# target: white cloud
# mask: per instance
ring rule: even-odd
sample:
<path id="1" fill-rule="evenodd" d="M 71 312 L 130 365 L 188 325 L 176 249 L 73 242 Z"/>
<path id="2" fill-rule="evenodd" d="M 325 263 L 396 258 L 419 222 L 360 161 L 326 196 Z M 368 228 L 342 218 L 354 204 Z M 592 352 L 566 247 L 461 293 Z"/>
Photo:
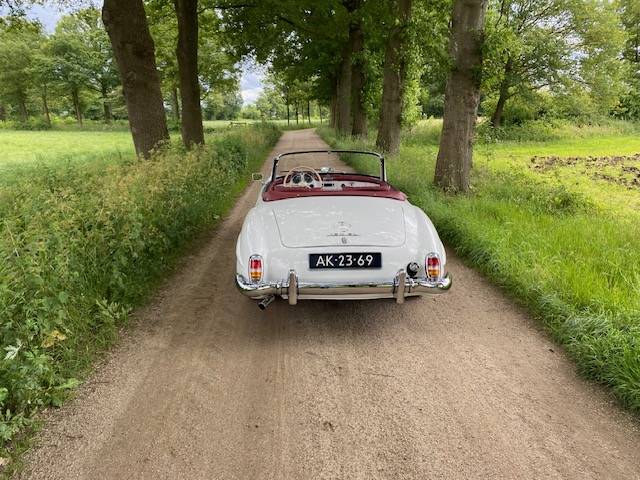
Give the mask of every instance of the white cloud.
<path id="1" fill-rule="evenodd" d="M 264 72 L 262 68 L 250 61 L 246 61 L 241 66 L 242 74 L 240 84 L 241 93 L 244 104 L 251 104 L 255 102 L 263 89 Z"/>
<path id="2" fill-rule="evenodd" d="M 255 103 L 257 100 L 260 94 L 263 90 L 263 86 L 253 88 L 241 90 L 241 95 L 243 99 L 243 103 L 246 105 Z"/>

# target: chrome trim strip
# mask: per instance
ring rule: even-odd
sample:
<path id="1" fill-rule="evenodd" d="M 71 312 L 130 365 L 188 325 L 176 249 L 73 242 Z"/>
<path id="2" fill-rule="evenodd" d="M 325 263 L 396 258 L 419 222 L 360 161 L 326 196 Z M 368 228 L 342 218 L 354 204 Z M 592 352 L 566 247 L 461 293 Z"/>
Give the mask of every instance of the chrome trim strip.
<path id="1" fill-rule="evenodd" d="M 403 299 L 407 296 L 424 293 L 435 294 L 443 293 L 449 290 L 452 284 L 451 275 L 447 274 L 436 282 L 431 281 L 426 278 L 409 278 L 403 270 L 399 271 L 395 278 L 391 282 L 373 283 L 339 284 L 324 284 L 299 282 L 296 272 L 291 269 L 288 279 L 280 282 L 252 284 L 242 275 L 236 274 L 236 285 L 243 294 L 254 299 L 262 299 L 270 295 L 287 296 L 290 304 L 295 305 L 300 296 L 343 296 L 372 295 L 393 296 L 400 304 L 399 297 Z M 399 278 L 401 273 L 405 273 L 403 281 Z"/>

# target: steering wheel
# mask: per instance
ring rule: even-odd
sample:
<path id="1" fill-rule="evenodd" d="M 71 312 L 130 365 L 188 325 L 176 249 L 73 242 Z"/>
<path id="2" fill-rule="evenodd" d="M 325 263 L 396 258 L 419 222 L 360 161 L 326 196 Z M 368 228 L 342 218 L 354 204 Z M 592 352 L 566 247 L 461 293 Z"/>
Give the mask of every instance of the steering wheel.
<path id="1" fill-rule="evenodd" d="M 294 168 L 289 172 L 288 172 L 283 181 L 283 186 L 287 188 L 321 188 L 323 184 L 322 178 L 318 172 L 311 167 L 305 166 L 299 166 Z"/>

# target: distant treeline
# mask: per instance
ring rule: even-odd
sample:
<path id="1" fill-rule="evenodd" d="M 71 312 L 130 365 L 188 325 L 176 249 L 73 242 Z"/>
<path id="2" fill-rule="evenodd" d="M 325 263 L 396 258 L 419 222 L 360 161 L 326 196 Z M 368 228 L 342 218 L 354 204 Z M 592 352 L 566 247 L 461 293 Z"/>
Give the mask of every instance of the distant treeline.
<path id="1" fill-rule="evenodd" d="M 86 8 L 62 17 L 52 34 L 47 34 L 39 22 L 28 19 L 17 10 L 0 19 L 0 122 L 10 122 L 17 128 L 47 128 L 54 124 L 62 126 L 71 123 L 82 124 L 85 119 L 109 122 L 119 119 L 127 120 L 127 111 L 118 73 L 109 39 L 102 23 L 100 9 Z M 222 120 L 238 118 L 242 108 L 242 99 L 239 92 L 238 72 L 233 58 L 222 53 L 210 34 L 200 50 L 201 61 L 208 66 L 201 69 L 203 116 L 205 120 Z M 176 25 L 170 18 L 160 22 L 162 15 L 153 5 L 148 4 L 148 15 L 159 19 L 149 22 L 155 39 L 158 70 L 161 76 L 166 111 L 179 124 L 180 114 L 179 87 L 175 57 Z"/>
<path id="2" fill-rule="evenodd" d="M 147 158 L 154 149 L 168 141 L 170 125 L 179 126 L 185 147 L 204 143 L 202 119 L 258 118 L 267 119 L 323 117 L 343 135 L 366 137 L 375 126 L 377 133 L 376 147 L 391 154 L 399 151 L 401 128 L 424 116 L 443 116 L 443 133 L 435 182 L 446 188 L 467 191 L 477 113 L 485 117 L 493 129 L 537 119 L 567 119 L 589 121 L 610 117 L 640 119 L 640 8 L 637 0 L 262 0 L 258 2 L 179 0 L 104 0 L 102 10 L 82 9 L 62 19 L 51 36 L 19 12 L 30 0 L 4 0 L 14 7 L 0 25 L 0 119 L 10 118 L 26 125 L 31 120 L 50 126 L 53 113 L 82 122 L 82 118 L 128 118 L 137 153 Z M 268 68 L 267 86 L 254 106 L 243 109 L 238 87 L 239 67 L 248 59 Z"/>

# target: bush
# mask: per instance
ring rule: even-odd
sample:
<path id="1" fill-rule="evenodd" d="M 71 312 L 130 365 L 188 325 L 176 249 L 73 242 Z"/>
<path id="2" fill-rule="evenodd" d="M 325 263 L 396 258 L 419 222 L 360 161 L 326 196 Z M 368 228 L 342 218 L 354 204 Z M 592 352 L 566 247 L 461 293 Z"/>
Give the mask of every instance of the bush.
<path id="1" fill-rule="evenodd" d="M 31 130 L 36 131 L 40 130 L 73 131 L 129 131 L 128 121 L 124 120 L 114 120 L 108 124 L 101 120 L 93 120 L 85 119 L 82 125 L 78 125 L 77 120 L 73 117 L 61 117 L 51 114 L 51 124 L 48 124 L 42 116 L 30 117 L 24 123 L 16 120 L 11 120 L 0 122 L 0 130 Z"/>
<path id="2" fill-rule="evenodd" d="M 505 105 L 502 117 L 502 124 L 506 126 L 519 125 L 534 120 L 549 116 L 554 116 L 550 113 L 553 108 L 553 100 L 550 95 L 539 92 L 528 92 L 514 96 L 509 99 Z M 492 95 L 483 99 L 480 108 L 482 115 L 490 118 L 495 110 L 498 99 L 497 96 Z"/>
<path id="3" fill-rule="evenodd" d="M 495 128 L 487 121 L 483 122 L 477 127 L 476 134 L 480 142 L 487 143 L 507 141 L 515 141 L 519 142 L 528 141 L 535 141 L 539 142 L 559 139 L 564 135 L 563 128 L 569 122 L 553 119 L 546 119 L 542 120 L 533 120 L 525 122 L 522 124 Z"/>
<path id="4" fill-rule="evenodd" d="M 0 448 L 30 421 L 37 409 L 47 405 L 58 405 L 77 382 L 75 378 L 90 362 L 94 353 L 111 343 L 130 310 L 148 294 L 154 284 L 172 263 L 178 253 L 195 235 L 214 224 L 240 191 L 250 170 L 260 165 L 269 147 L 275 143 L 279 134 L 274 126 L 262 126 L 229 132 L 209 141 L 208 146 L 185 154 L 177 149 L 158 155 L 151 160 L 114 163 L 105 169 L 102 163 L 48 167 L 29 171 L 29 178 L 15 180 L 0 191 L 0 342 Z"/>
<path id="5" fill-rule="evenodd" d="M 46 130 L 51 129 L 51 125 L 47 123 L 43 117 L 29 117 L 25 122 L 17 121 L 10 121 L 0 122 L 0 128 L 4 129 L 19 130 Z"/>
<path id="6" fill-rule="evenodd" d="M 554 140 L 570 139 L 591 137 L 595 135 L 634 135 L 640 131 L 640 124 L 608 118 L 602 118 L 597 120 L 579 121 L 571 122 L 567 120 L 552 118 L 527 121 L 521 124 L 495 128 L 486 121 L 479 124 L 476 130 L 477 139 L 482 143 L 491 143 L 511 141 L 518 142 L 546 142 Z"/>

